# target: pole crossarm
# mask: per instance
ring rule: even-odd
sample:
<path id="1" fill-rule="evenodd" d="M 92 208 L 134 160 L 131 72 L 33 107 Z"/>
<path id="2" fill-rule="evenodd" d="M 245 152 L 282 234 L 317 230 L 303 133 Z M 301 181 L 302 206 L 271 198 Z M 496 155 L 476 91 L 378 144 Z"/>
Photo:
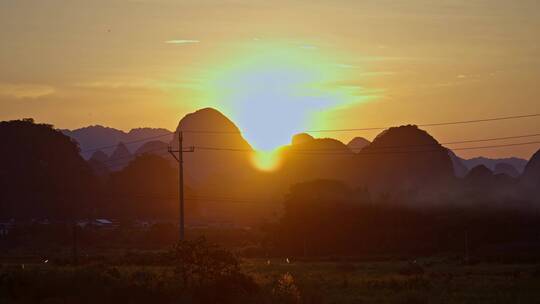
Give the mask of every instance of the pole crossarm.
<path id="1" fill-rule="evenodd" d="M 195 147 L 193 146 L 188 147 L 190 148 L 184 148 L 183 147 L 182 152 L 193 152 L 195 151 Z M 170 153 L 177 153 L 181 151 L 178 150 L 172 150 L 171 146 L 170 148 L 169 146 L 168 151 Z M 177 160 L 179 159 L 175 156 L 174 155 L 175 159 L 177 159 Z"/>

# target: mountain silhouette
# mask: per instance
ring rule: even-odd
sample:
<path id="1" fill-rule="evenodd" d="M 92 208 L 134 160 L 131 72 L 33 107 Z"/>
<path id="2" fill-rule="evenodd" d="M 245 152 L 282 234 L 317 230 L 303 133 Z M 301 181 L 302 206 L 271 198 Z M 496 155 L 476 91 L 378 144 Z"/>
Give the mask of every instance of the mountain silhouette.
<path id="1" fill-rule="evenodd" d="M 512 165 L 507 163 L 501 162 L 496 164 L 495 165 L 494 170 L 494 174 L 505 174 L 511 177 L 515 178 L 519 176 L 520 172 Z"/>
<path id="2" fill-rule="evenodd" d="M 499 163 L 505 163 L 513 166 L 520 174 L 523 173 L 524 169 L 527 164 L 527 161 L 523 159 L 515 157 L 507 158 L 494 159 L 483 157 L 476 157 L 469 159 L 463 159 L 462 162 L 469 170 L 479 165 L 483 165 L 490 169 L 491 171 L 495 171 L 495 166 Z"/>
<path id="3" fill-rule="evenodd" d="M 317 179 L 333 179 L 342 181 L 346 181 L 349 177 L 347 172 L 352 164 L 353 154 L 345 144 L 335 139 L 329 138 L 315 138 L 300 134 L 293 137 L 292 145 L 283 147 L 280 151 L 282 160 L 282 166 L 279 172 L 282 176 L 282 181 L 287 181 L 291 184 Z"/>
<path id="4" fill-rule="evenodd" d="M 484 165 L 477 165 L 469 171 L 466 175 L 464 179 L 470 184 L 475 185 L 484 185 L 484 186 L 492 182 L 493 180 L 494 175 L 493 171 L 492 171 Z"/>
<path id="5" fill-rule="evenodd" d="M 111 174 L 110 179 L 108 183 L 106 200 L 103 209 L 108 209 L 115 217 L 157 219 L 176 219 L 178 208 L 178 172 L 176 168 L 171 165 L 170 161 L 159 156 L 151 154 L 144 154 L 137 157 L 122 170 Z M 197 214 L 196 203 L 189 200 L 186 204 L 186 214 L 189 219 L 193 219 Z M 190 187 L 185 186 L 184 191 L 185 197 L 192 197 L 195 195 Z"/>
<path id="6" fill-rule="evenodd" d="M 314 139 L 313 136 L 310 135 L 306 133 L 301 133 L 297 134 L 292 137 L 291 144 L 294 145 L 302 144 L 303 143 L 312 141 Z"/>
<path id="7" fill-rule="evenodd" d="M 528 162 L 525 168 L 521 178 L 522 182 L 527 186 L 532 187 L 540 187 L 540 150 L 538 150 L 531 158 Z"/>
<path id="8" fill-rule="evenodd" d="M 186 174 L 192 177 L 193 181 L 202 181 L 207 182 L 209 178 L 220 179 L 228 178 L 237 174 L 241 174 L 250 168 L 249 153 L 252 149 L 248 143 L 242 136 L 240 131 L 234 123 L 220 112 L 212 108 L 204 108 L 192 113 L 188 114 L 181 119 L 175 132 L 173 139 L 170 144 L 173 149 L 178 149 L 178 132 L 183 131 L 183 144 L 184 148 L 194 146 L 197 153 L 184 153 L 184 157 Z M 220 148 L 240 150 L 247 150 L 244 152 L 232 152 L 209 150 L 213 148 Z M 198 131 L 195 133 L 190 131 Z"/>
<path id="9" fill-rule="evenodd" d="M 393 127 L 388 129 L 379 134 L 373 141 L 355 156 L 356 161 L 355 168 L 355 182 L 366 186 L 372 191 L 385 191 L 390 192 L 416 190 L 414 189 L 432 190 L 446 184 L 454 178 L 454 171 L 450 157 L 447 150 L 425 131 L 414 125 L 405 125 L 407 126 Z"/>
<path id="10" fill-rule="evenodd" d="M 109 159 L 108 155 L 103 152 L 104 151 L 98 150 L 92 154 L 92 155 L 89 160 L 93 160 L 99 162 L 104 163 Z"/>
<path id="11" fill-rule="evenodd" d="M 469 169 L 463 164 L 464 160 L 458 156 L 450 149 L 448 149 L 448 153 L 452 162 L 453 167 L 455 176 L 461 178 L 465 177 L 468 172 L 469 172 Z"/>
<path id="12" fill-rule="evenodd" d="M 119 142 L 121 143 L 118 143 L 115 149 L 108 159 L 106 164 L 110 167 L 111 171 L 117 171 L 122 169 L 134 158 L 123 142 Z"/>
<path id="13" fill-rule="evenodd" d="M 82 151 L 91 150 L 97 147 L 109 147 L 101 149 L 107 154 L 111 155 L 116 145 L 121 142 L 127 143 L 137 141 L 127 146 L 129 152 L 133 152 L 146 142 L 158 139 L 167 142 L 172 138 L 172 133 L 168 130 L 160 128 L 139 128 L 133 129 L 126 133 L 126 132 L 116 129 L 99 125 L 92 126 L 71 130 L 61 130 L 61 132 L 77 141 Z M 86 153 L 82 153 L 83 157 L 87 159 L 91 157 L 93 151 Z"/>
<path id="14" fill-rule="evenodd" d="M 496 203 L 504 203 L 510 200 L 523 199 L 523 193 L 516 188 L 518 180 L 505 173 L 496 173 L 494 172 L 484 165 L 478 165 L 470 170 L 464 178 L 460 182 L 462 186 L 460 189 L 464 195 L 465 193 L 464 199 L 460 199 L 457 201 L 474 201 L 482 203 L 487 203 L 492 205 Z"/>
<path id="15" fill-rule="evenodd" d="M 152 140 L 154 141 L 150 141 L 146 142 L 137 149 L 134 154 L 138 156 L 138 155 L 149 154 L 153 154 L 157 155 L 164 156 L 167 158 L 171 158 L 167 155 L 168 144 L 162 141 L 156 140 Z"/>
<path id="16" fill-rule="evenodd" d="M 354 137 L 347 145 L 350 150 L 356 153 L 360 152 L 364 147 L 368 146 L 371 142 L 368 140 L 362 137 Z"/>
<path id="17" fill-rule="evenodd" d="M 110 171 L 108 167 L 107 168 L 107 164 L 109 157 L 103 151 L 99 150 L 96 150 L 92 155 L 88 161 L 88 163 L 95 175 L 99 177 L 105 177 L 109 175 Z"/>
<path id="18" fill-rule="evenodd" d="M 273 186 L 268 175 L 254 168 L 252 160 L 254 150 L 243 137 L 237 126 L 228 118 L 217 110 L 212 108 L 204 108 L 188 114 L 181 119 L 176 129 L 174 137 L 170 144 L 173 149 L 178 149 L 178 132 L 183 131 L 183 148 L 194 147 L 195 152 L 187 152 L 183 154 L 186 185 L 210 198 L 198 201 L 200 214 L 207 219 L 216 218 L 239 221 L 270 215 L 276 209 L 268 210 L 262 210 L 262 201 L 268 201 L 269 205 L 274 197 Z M 234 198 L 251 198 L 256 196 L 257 204 L 240 204 L 234 201 Z M 213 199 L 227 197 L 229 200 L 225 202 Z M 276 208 L 273 204 L 271 208 Z"/>

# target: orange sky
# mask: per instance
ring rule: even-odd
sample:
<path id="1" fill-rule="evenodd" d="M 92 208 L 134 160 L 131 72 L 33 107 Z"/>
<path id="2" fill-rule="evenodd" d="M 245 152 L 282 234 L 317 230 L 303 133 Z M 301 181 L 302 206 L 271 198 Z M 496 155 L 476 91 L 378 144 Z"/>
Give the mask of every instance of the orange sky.
<path id="1" fill-rule="evenodd" d="M 315 0 L 282 1 L 240 0 L 219 1 L 201 0 L 107 0 L 85 1 L 63 0 L 39 1 L 0 1 L 0 72 L 0 120 L 28 117 L 63 128 L 74 128 L 94 124 L 101 124 L 126 130 L 144 126 L 174 128 L 184 114 L 203 106 L 213 106 L 226 112 L 231 106 L 227 100 L 202 98 L 213 87 L 192 85 L 206 82 L 205 75 L 242 60 L 233 51 L 241 46 L 265 43 L 284 51 L 301 49 L 318 54 L 347 70 L 347 76 L 334 83 L 333 88 L 363 88 L 350 96 L 354 100 L 310 111 L 307 129 L 385 126 L 406 123 L 426 123 L 534 113 L 540 113 L 540 4 L 535 0 L 508 1 L 494 0 L 325 1 Z M 450 141 L 540 133 L 539 118 L 469 125 L 428 128 L 429 132 L 441 141 Z M 540 145 L 469 151 L 457 154 L 467 157 L 479 155 L 498 157 L 515 155 L 528 158 Z M 345 141 L 356 135 L 371 139 L 377 132 L 326 134 Z M 491 144 L 540 140 L 528 138 Z"/>

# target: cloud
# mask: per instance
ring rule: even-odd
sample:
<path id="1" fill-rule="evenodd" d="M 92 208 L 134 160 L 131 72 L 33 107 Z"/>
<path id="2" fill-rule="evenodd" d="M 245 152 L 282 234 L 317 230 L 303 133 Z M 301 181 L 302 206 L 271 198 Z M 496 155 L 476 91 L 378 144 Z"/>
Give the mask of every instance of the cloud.
<path id="1" fill-rule="evenodd" d="M 201 42 L 199 40 L 187 39 L 177 39 L 173 40 L 169 40 L 165 41 L 165 43 L 170 44 L 190 44 L 197 43 Z"/>
<path id="2" fill-rule="evenodd" d="M 318 47 L 313 45 L 301 45 L 300 48 L 313 50 L 318 49 Z"/>
<path id="3" fill-rule="evenodd" d="M 0 83 L 0 95 L 5 95 L 13 97 L 18 99 L 31 98 L 37 98 L 53 94 L 56 91 L 54 87 L 46 85 L 32 84 L 18 84 L 4 83 Z"/>
<path id="4" fill-rule="evenodd" d="M 103 89 L 107 90 L 126 89 L 153 89 L 159 87 L 159 83 L 152 79 L 125 78 L 121 80 L 111 79 L 105 79 L 87 82 L 80 82 L 72 84 L 73 87 L 85 89 Z"/>
<path id="5" fill-rule="evenodd" d="M 336 64 L 337 67 L 341 68 L 350 69 L 354 68 L 358 68 L 359 67 L 349 64 Z"/>

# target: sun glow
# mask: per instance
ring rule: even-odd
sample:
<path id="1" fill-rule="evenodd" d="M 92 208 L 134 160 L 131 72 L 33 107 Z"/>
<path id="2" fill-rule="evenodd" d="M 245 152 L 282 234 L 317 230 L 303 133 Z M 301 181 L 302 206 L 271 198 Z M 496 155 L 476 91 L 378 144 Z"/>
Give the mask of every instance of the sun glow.
<path id="1" fill-rule="evenodd" d="M 254 166 L 259 169 L 265 171 L 272 171 L 278 168 L 280 164 L 280 157 L 278 149 L 267 151 L 254 151 L 251 156 L 251 160 Z"/>
<path id="2" fill-rule="evenodd" d="M 234 121 L 242 131 L 245 139 L 258 151 L 253 157 L 253 162 L 259 168 L 269 170 L 278 166 L 278 156 L 274 149 L 289 143 L 293 135 L 304 131 L 313 126 L 315 115 L 323 111 L 350 104 L 362 100 L 361 88 L 352 84 L 351 68 L 344 68 L 343 56 L 335 54 L 327 54 L 314 45 L 285 42 L 268 42 L 256 40 L 237 46 L 229 52 L 224 52 L 199 76 L 197 89 L 204 94 L 205 105 L 217 108 Z"/>

